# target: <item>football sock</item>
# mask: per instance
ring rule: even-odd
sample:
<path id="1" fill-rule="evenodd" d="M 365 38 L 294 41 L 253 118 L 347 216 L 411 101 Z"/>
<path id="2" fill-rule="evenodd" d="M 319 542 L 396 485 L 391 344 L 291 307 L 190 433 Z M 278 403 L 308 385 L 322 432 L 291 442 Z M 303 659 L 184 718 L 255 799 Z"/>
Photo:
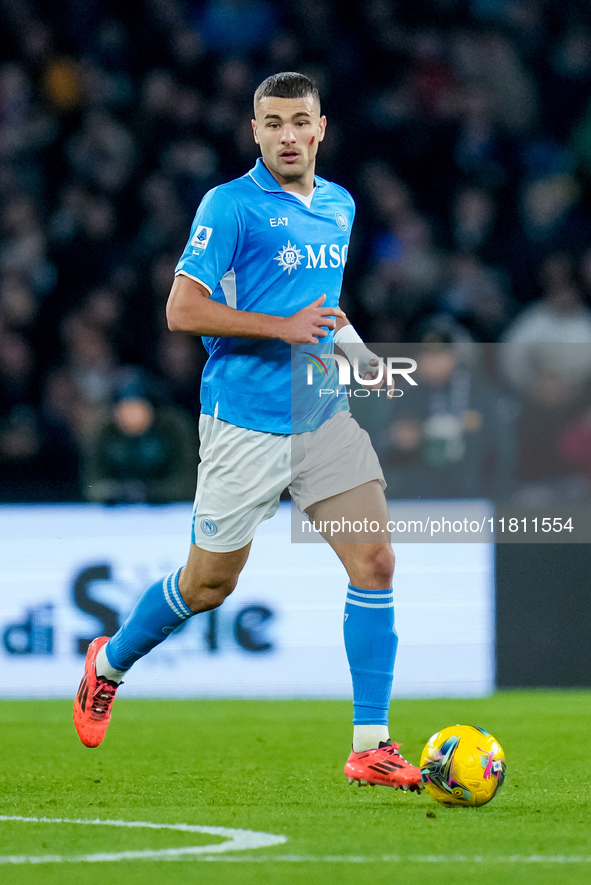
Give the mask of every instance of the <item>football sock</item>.
<path id="1" fill-rule="evenodd" d="M 354 725 L 353 736 L 353 751 L 357 753 L 364 752 L 368 750 L 378 748 L 381 743 L 386 743 L 389 739 L 389 730 L 387 725 Z"/>
<path id="2" fill-rule="evenodd" d="M 122 681 L 126 671 L 113 668 L 110 664 L 106 655 L 105 646 L 102 646 L 97 655 L 95 661 L 95 668 L 97 676 L 102 677 L 110 681 L 118 684 Z"/>
<path id="3" fill-rule="evenodd" d="M 381 590 L 360 589 L 349 584 L 345 608 L 344 627 L 344 642 L 353 682 L 354 726 L 387 726 L 393 672 L 398 640 L 394 627 L 393 589 Z M 363 743 L 360 738 L 358 745 Z"/>
<path id="4" fill-rule="evenodd" d="M 163 641 L 193 614 L 183 600 L 179 591 L 178 582 L 181 568 L 151 585 L 144 593 L 120 629 L 109 641 L 104 648 L 109 665 L 115 671 L 126 671 L 138 660 Z"/>

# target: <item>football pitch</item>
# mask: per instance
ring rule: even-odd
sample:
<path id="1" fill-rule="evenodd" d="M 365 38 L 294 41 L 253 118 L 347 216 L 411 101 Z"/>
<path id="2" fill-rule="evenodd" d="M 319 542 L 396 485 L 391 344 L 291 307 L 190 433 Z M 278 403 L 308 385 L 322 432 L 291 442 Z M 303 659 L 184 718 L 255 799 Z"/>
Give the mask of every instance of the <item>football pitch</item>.
<path id="1" fill-rule="evenodd" d="M 102 747 L 90 751 L 79 743 L 71 719 L 71 703 L 63 701 L 0 701 L 0 881 L 10 884 L 77 885 L 82 882 L 116 885 L 207 883 L 316 883 L 344 885 L 391 883 L 519 883 L 588 882 L 591 876 L 591 773 L 585 761 L 591 730 L 591 691 L 538 692 L 504 692 L 483 700 L 392 701 L 392 737 L 403 744 L 402 753 L 416 764 L 425 741 L 442 727 L 459 722 L 480 725 L 496 735 L 507 755 L 507 780 L 495 800 L 480 809 L 445 809 L 428 797 L 378 787 L 373 789 L 348 786 L 342 770 L 351 743 L 350 704 L 336 701 L 149 701 L 117 700 L 109 732 Z"/>

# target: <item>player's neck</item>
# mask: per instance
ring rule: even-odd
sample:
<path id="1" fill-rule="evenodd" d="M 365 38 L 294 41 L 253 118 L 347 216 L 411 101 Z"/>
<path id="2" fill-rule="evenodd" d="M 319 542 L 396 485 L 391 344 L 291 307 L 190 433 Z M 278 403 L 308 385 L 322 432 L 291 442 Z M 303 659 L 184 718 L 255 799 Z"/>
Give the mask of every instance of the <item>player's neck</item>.
<path id="1" fill-rule="evenodd" d="M 287 192 L 296 193 L 305 196 L 309 196 L 313 191 L 315 186 L 314 181 L 314 177 L 312 174 L 311 180 L 303 182 L 297 181 L 298 182 L 290 181 L 285 183 L 279 182 L 283 190 Z"/>
<path id="2" fill-rule="evenodd" d="M 314 179 L 315 173 L 315 169 L 313 165 L 306 173 L 299 178 L 289 179 L 285 179 L 266 167 L 270 173 L 275 179 L 285 192 L 297 193 L 307 197 L 313 192 L 315 185 Z"/>

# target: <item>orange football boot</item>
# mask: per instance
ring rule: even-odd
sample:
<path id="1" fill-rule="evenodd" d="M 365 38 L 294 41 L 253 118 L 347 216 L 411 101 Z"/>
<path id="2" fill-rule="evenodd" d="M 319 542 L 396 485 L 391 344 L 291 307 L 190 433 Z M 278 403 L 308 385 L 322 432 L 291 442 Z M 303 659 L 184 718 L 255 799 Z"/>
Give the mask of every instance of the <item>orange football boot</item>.
<path id="1" fill-rule="evenodd" d="M 102 742 L 110 722 L 110 712 L 119 684 L 97 676 L 95 665 L 96 657 L 99 650 L 109 641 L 109 637 L 103 636 L 92 641 L 88 649 L 85 662 L 85 669 L 74 704 L 73 717 L 76 730 L 80 739 L 85 746 L 95 748 Z"/>
<path id="2" fill-rule="evenodd" d="M 422 788 L 421 773 L 419 768 L 409 763 L 400 753 L 398 744 L 389 742 L 380 744 L 379 748 L 357 753 L 352 751 L 344 769 L 350 784 L 367 785 L 371 786 L 378 785 L 388 786 L 398 789 L 420 792 Z"/>

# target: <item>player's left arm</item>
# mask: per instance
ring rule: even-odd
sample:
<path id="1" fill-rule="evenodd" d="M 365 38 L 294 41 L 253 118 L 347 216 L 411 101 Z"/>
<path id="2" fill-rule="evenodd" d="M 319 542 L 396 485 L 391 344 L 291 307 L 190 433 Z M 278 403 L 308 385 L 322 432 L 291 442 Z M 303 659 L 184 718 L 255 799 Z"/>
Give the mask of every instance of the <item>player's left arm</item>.
<path id="1" fill-rule="evenodd" d="M 377 376 L 379 368 L 379 358 L 366 345 L 346 316 L 343 311 L 342 317 L 336 317 L 336 325 L 334 337 L 334 342 L 343 352 L 352 366 L 357 357 L 359 375 L 365 380 L 371 380 Z"/>

